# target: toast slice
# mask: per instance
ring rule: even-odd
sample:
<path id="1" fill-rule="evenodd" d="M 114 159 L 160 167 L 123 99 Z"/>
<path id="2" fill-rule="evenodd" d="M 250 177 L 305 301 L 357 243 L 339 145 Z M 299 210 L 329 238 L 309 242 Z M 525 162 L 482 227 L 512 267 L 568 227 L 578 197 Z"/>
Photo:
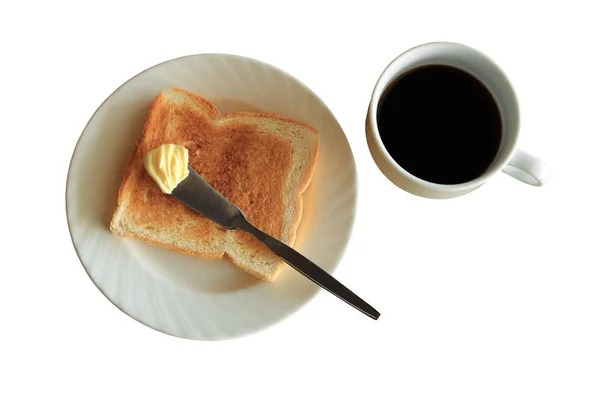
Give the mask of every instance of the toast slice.
<path id="1" fill-rule="evenodd" d="M 316 130 L 304 124 L 282 116 L 263 113 L 235 112 L 221 115 L 215 106 L 205 99 L 181 89 L 167 89 L 158 94 L 149 111 L 141 138 L 135 146 L 118 193 L 118 204 L 110 225 L 110 230 L 119 236 L 135 238 L 147 243 L 201 258 L 216 259 L 226 257 L 237 266 L 260 279 L 271 281 L 275 279 L 284 262 L 254 237 L 244 232 L 227 230 L 185 206 L 169 195 L 163 193 L 145 170 L 142 157 L 149 151 L 163 144 L 170 143 L 184 146 L 188 149 L 190 166 L 218 191 L 240 208 L 250 223 L 292 247 L 303 210 L 302 194 L 310 183 L 318 154 L 319 136 Z"/>

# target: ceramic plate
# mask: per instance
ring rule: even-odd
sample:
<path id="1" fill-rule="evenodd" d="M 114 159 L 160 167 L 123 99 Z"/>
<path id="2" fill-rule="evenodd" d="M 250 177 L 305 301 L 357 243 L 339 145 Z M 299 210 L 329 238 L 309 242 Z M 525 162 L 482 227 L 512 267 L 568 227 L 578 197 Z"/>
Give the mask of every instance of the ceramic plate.
<path id="1" fill-rule="evenodd" d="M 140 137 L 147 112 L 156 95 L 165 88 L 180 87 L 209 99 L 224 113 L 231 111 L 260 111 L 282 114 L 309 124 L 318 130 L 321 136 L 320 152 L 312 183 L 304 194 L 304 210 L 295 248 L 332 274 L 341 258 L 350 235 L 355 213 L 356 197 L 356 170 L 353 156 L 344 132 L 326 105 L 308 88 L 292 76 L 263 62 L 239 56 L 219 54 L 205 54 L 182 57 L 160 64 L 142 72 L 119 87 L 97 110 L 83 131 L 73 154 L 67 180 L 66 201 L 68 222 L 74 247 L 89 276 L 104 295 L 121 310 L 143 324 L 170 335 L 201 340 L 216 340 L 241 336 L 267 327 L 291 314 L 309 301 L 320 289 L 287 265 L 275 282 L 263 282 L 246 274 L 224 260 L 204 260 L 182 255 L 134 240 L 118 237 L 109 231 L 109 224 L 116 206 L 117 194 L 124 170 L 134 144 Z"/>

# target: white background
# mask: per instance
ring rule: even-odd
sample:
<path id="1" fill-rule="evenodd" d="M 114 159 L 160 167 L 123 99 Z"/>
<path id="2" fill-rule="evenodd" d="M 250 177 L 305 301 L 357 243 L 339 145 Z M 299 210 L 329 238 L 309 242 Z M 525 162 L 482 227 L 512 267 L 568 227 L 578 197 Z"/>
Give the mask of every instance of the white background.
<path id="1" fill-rule="evenodd" d="M 600 353 L 599 158 L 600 68 L 597 39 L 600 35 L 594 2 L 452 1 L 339 2 L 167 1 L 154 4 L 125 2 L 4 2 L 0 5 L 2 154 L 0 158 L 2 227 L 0 294 L 0 398 L 122 399 L 256 398 L 549 399 L 600 399 Z M 372 321 L 324 292 L 290 318 L 258 334 L 221 342 L 199 342 L 167 336 L 142 325 L 118 310 L 97 290 L 81 266 L 71 244 L 64 209 L 65 180 L 73 148 L 90 115 L 115 88 L 141 70 L 176 56 L 208 52 L 226 52 L 257 58 L 281 68 L 303 81 L 328 104 L 347 134 L 357 162 L 360 195 L 354 234 L 336 276 L 383 312 L 379 322 Z M 364 120 L 372 87 L 388 62 L 411 46 L 437 40 L 462 42 L 488 53 L 506 72 L 518 93 L 522 112 L 521 148 L 547 160 L 554 173 L 544 188 L 530 187 L 502 174 L 468 196 L 436 202 L 409 195 L 387 181 L 372 162 L 365 141 Z"/>

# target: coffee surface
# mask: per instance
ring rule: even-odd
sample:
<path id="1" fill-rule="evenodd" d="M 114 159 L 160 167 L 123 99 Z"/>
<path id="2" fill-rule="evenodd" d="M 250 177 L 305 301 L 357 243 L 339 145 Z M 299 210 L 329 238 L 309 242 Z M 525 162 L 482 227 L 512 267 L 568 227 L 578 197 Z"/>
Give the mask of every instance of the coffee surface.
<path id="1" fill-rule="evenodd" d="M 482 175 L 494 161 L 501 145 L 502 131 L 501 115 L 495 100 L 484 84 L 472 75 L 458 68 L 440 65 L 430 65 L 411 70 L 396 79 L 388 86 L 379 103 L 377 117 L 377 122 L 382 141 L 387 151 L 398 164 L 412 175 L 427 181 L 442 184 L 457 184 L 470 181 Z"/>

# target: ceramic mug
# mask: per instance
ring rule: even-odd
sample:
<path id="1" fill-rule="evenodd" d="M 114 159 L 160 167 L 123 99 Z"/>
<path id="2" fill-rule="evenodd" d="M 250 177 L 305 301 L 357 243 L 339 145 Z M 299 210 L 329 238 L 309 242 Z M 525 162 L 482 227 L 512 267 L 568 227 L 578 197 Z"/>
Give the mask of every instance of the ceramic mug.
<path id="1" fill-rule="evenodd" d="M 446 42 L 434 42 L 415 47 L 401 54 L 388 65 L 378 80 L 373 91 L 367 114 L 366 125 L 367 140 L 371 154 L 379 168 L 389 180 L 409 193 L 428 198 L 452 198 L 468 193 L 479 187 L 497 173 L 502 171 L 523 182 L 536 186 L 542 186 L 549 178 L 550 170 L 546 163 L 516 147 L 519 135 L 519 109 L 517 99 L 509 80 L 497 65 L 485 55 L 477 50 L 462 44 Z M 500 111 L 502 124 L 502 135 L 501 146 L 494 162 L 483 174 L 470 181 L 458 184 L 438 184 L 421 179 L 409 173 L 398 164 L 387 151 L 380 136 L 377 124 L 377 113 L 381 98 L 388 86 L 398 77 L 413 69 L 428 65 L 440 65 L 453 66 L 469 73 L 481 81 L 488 89 L 494 98 Z"/>

